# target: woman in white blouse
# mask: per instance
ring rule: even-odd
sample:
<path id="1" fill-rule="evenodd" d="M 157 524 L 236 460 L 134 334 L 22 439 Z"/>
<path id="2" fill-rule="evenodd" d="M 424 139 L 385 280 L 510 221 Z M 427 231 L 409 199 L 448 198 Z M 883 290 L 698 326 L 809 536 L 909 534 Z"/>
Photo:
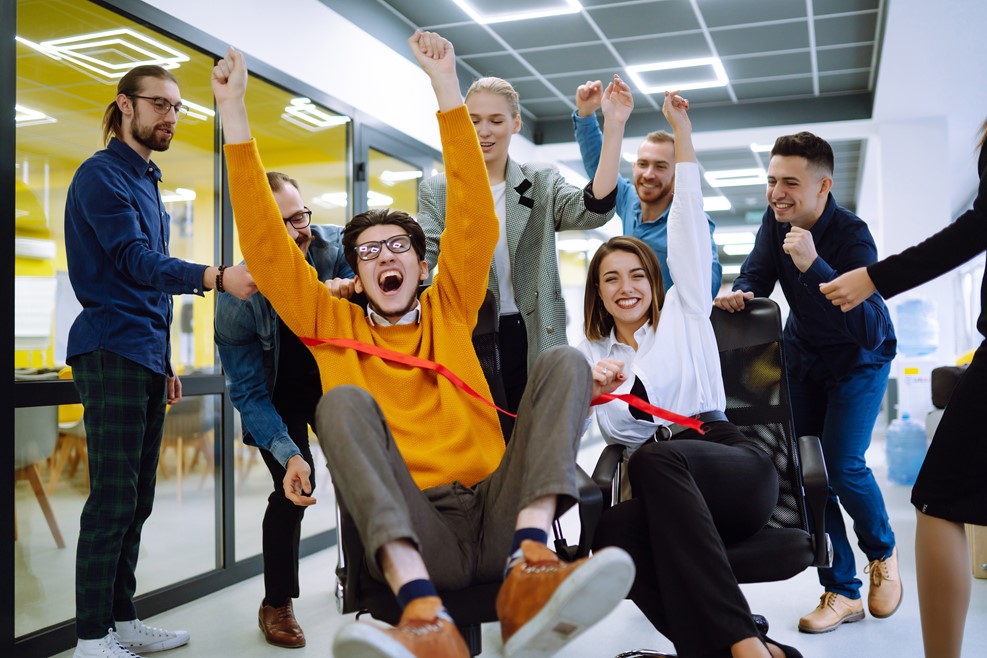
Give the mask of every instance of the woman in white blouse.
<path id="1" fill-rule="evenodd" d="M 618 400 L 594 408 L 605 441 L 627 445 L 631 454 L 627 470 L 633 497 L 605 511 L 595 538 L 596 547 L 619 545 L 633 555 L 638 575 L 629 596 L 661 633 L 674 643 L 679 657 L 710 656 L 794 658 L 801 655 L 797 650 L 760 637 L 728 561 L 724 546 L 755 534 L 767 522 L 778 498 L 778 477 L 768 455 L 726 420 L 724 391 L 716 342 L 709 318 L 712 306 L 709 239 L 686 100 L 668 91 L 662 110 L 675 132 L 676 171 L 674 197 L 668 220 L 668 265 L 676 284 L 665 293 L 656 257 L 646 244 L 632 237 L 615 237 L 599 248 L 593 258 L 585 292 L 585 341 L 579 346 L 593 369 L 594 393 L 632 393 L 654 405 L 703 421 L 704 435 L 655 417 Z"/>

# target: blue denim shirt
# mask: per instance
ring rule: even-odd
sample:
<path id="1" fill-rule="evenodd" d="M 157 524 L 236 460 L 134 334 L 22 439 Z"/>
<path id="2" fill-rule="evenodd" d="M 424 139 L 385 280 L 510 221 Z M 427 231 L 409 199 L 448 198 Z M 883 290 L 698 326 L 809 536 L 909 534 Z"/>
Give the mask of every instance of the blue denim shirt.
<path id="1" fill-rule="evenodd" d="M 225 292 L 218 296 L 214 326 L 215 340 L 226 376 L 229 395 L 236 409 L 240 412 L 245 430 L 244 443 L 269 450 L 283 467 L 291 457 L 300 453 L 270 398 L 276 381 L 279 350 L 278 317 L 270 303 L 258 292 L 245 302 Z M 353 278 L 353 272 L 345 260 L 341 243 L 342 226 L 312 226 L 313 239 L 309 246 L 307 260 L 317 270 L 320 280 L 336 278 Z"/>
<path id="2" fill-rule="evenodd" d="M 799 379 L 840 380 L 860 366 L 884 364 L 894 358 L 896 350 L 896 338 L 889 312 L 880 294 L 875 293 L 862 304 L 846 313 L 826 299 L 819 289 L 819 284 L 830 281 L 840 274 L 875 263 L 877 259 L 876 246 L 865 222 L 837 204 L 831 193 L 823 213 L 810 230 L 818 256 L 806 272 L 801 272 L 781 247 L 791 224 L 778 222 L 771 207 L 766 210 L 752 250 L 733 285 L 733 291 L 748 291 L 759 297 L 768 297 L 778 281 L 791 308 L 784 330 L 786 364 L 791 375 Z"/>
<path id="3" fill-rule="evenodd" d="M 622 221 L 622 231 L 624 235 L 636 237 L 649 245 L 657 257 L 662 274 L 665 291 L 672 286 L 673 281 L 667 265 L 668 245 L 667 229 L 668 209 L 658 218 L 649 222 L 641 222 L 642 210 L 640 200 L 631 181 L 622 176 L 618 176 L 616 210 Z M 573 119 L 576 139 L 587 175 L 592 179 L 597 171 L 602 145 L 602 132 L 595 115 L 581 118 L 574 110 Z M 709 226 L 712 255 L 712 297 L 717 295 L 722 283 L 722 267 L 719 263 L 717 249 L 712 237 L 715 226 L 708 214 L 706 216 Z"/>
<path id="4" fill-rule="evenodd" d="M 202 278 L 206 267 L 169 256 L 170 218 L 163 205 L 158 188 L 162 175 L 156 164 L 147 161 L 125 143 L 113 138 L 106 149 L 97 152 L 83 163 L 76 172 L 68 190 L 65 211 L 65 239 L 69 278 L 83 310 L 73 323 L 68 335 L 66 359 L 103 348 L 161 374 L 171 374 L 169 330 L 172 318 L 172 296 L 178 294 L 203 294 Z"/>

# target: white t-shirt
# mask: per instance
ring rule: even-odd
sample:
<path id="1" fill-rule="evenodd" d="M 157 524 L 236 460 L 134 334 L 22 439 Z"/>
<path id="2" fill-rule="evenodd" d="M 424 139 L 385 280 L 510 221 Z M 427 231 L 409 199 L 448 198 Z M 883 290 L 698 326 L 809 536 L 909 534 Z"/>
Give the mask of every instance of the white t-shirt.
<path id="1" fill-rule="evenodd" d="M 499 288 L 500 315 L 518 313 L 513 287 L 511 264 L 506 232 L 506 205 L 505 201 L 506 181 L 491 186 L 496 212 L 499 219 L 500 234 L 494 255 L 494 262 Z"/>

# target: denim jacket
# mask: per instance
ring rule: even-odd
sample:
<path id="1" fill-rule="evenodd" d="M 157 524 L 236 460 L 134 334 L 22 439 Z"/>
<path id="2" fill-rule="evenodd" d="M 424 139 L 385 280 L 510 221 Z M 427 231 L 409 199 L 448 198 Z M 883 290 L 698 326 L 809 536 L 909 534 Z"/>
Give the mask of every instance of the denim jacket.
<path id="1" fill-rule="evenodd" d="M 228 391 L 234 406 L 241 414 L 245 430 L 243 443 L 266 449 L 284 466 L 291 457 L 299 453 L 271 399 L 276 379 L 279 351 L 278 318 L 271 304 L 258 292 L 245 302 L 225 292 L 218 296 L 214 326 L 215 341 L 226 376 Z M 320 279 L 353 278 L 353 272 L 344 259 L 341 241 L 342 226 L 312 226 L 313 238 L 308 250 L 307 260 L 316 270 Z"/>

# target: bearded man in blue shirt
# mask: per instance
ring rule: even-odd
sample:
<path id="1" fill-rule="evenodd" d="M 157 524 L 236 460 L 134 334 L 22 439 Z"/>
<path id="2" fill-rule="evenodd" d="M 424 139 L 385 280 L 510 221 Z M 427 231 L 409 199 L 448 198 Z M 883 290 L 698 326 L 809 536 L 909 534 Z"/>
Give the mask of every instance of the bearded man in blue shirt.
<path id="1" fill-rule="evenodd" d="M 70 281 L 83 309 L 68 332 L 67 357 L 84 408 L 91 486 L 81 517 L 76 566 L 76 620 L 78 641 L 74 658 L 94 656 L 132 657 L 134 653 L 159 651 L 187 644 L 189 633 L 149 627 L 140 621 L 133 601 L 142 526 L 151 513 L 166 406 L 181 401 L 181 382 L 172 369 L 169 330 L 173 315 L 173 295 L 225 290 L 245 300 L 257 290 L 245 266 L 227 268 L 195 264 L 169 256 L 170 218 L 160 196 L 161 170 L 150 159 L 151 153 L 169 149 L 180 115 L 186 112 L 175 76 L 159 66 L 145 65 L 130 70 L 118 83 L 116 96 L 103 113 L 103 136 L 107 146 L 80 165 L 69 188 L 65 212 L 65 243 Z"/>

